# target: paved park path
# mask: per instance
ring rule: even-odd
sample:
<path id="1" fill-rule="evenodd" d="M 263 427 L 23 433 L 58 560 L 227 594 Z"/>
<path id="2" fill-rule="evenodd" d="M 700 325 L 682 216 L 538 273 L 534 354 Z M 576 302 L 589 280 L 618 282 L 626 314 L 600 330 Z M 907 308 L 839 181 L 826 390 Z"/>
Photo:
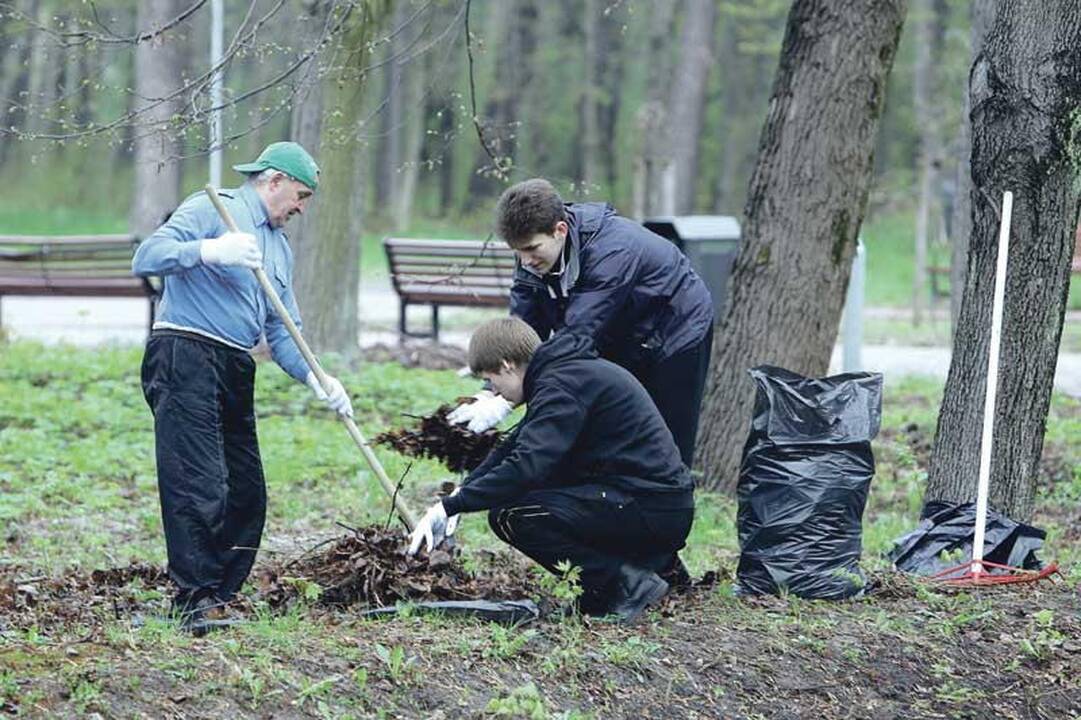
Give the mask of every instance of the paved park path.
<path id="1" fill-rule="evenodd" d="M 35 339 L 48 343 L 64 342 L 89 347 L 111 344 L 142 344 L 146 338 L 147 303 L 141 300 L 127 299 L 4 297 L 0 303 L 0 317 L 5 331 L 13 338 Z M 884 373 L 887 378 L 910 375 L 946 378 L 951 352 L 945 347 L 912 347 L 892 345 L 865 345 L 862 349 L 862 363 L 865 369 Z M 398 301 L 391 289 L 368 281 L 368 288 L 360 295 L 361 346 L 397 343 Z M 441 312 L 443 342 L 464 346 L 468 339 L 470 327 L 482 318 L 500 312 L 445 308 Z M 1081 353 L 1060 353 L 1055 382 L 1056 388 L 1072 396 L 1081 398 Z M 423 329 L 428 319 L 426 308 L 414 308 L 410 314 L 411 328 Z M 831 371 L 839 371 L 841 364 L 840 347 L 833 352 Z"/>

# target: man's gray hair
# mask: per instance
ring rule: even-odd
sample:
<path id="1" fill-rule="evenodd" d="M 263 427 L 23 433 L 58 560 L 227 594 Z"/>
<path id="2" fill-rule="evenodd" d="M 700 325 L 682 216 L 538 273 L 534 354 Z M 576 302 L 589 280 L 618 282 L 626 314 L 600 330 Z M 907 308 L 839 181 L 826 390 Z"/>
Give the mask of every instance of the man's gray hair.
<path id="1" fill-rule="evenodd" d="M 281 171 L 273 168 L 269 168 L 260 172 L 249 174 L 247 182 L 251 183 L 253 185 L 262 185 L 270 181 L 275 174 L 288 175 Z"/>

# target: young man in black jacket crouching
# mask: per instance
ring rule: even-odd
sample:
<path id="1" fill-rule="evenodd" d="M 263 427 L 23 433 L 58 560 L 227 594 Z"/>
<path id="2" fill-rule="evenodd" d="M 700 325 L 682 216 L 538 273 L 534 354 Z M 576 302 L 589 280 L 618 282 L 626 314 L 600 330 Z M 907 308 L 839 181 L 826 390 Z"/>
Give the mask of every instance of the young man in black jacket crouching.
<path id="1" fill-rule="evenodd" d="M 470 338 L 469 366 L 514 406 L 526 402 L 527 412 L 517 427 L 464 482 L 458 493 L 430 507 L 411 537 L 410 553 L 415 553 L 423 542 L 429 550 L 443 539 L 449 518 L 464 512 L 488 510 L 490 526 L 499 537 L 553 572 L 563 559 L 581 568 L 581 611 L 594 615 L 615 615 L 627 623 L 665 595 L 669 585 L 657 573 L 684 544 L 693 520 L 693 482 L 668 427 L 642 385 L 626 369 L 598 357 L 592 339 L 569 331 L 559 332 L 543 345 L 533 328 L 517 317 L 488 321 Z"/>

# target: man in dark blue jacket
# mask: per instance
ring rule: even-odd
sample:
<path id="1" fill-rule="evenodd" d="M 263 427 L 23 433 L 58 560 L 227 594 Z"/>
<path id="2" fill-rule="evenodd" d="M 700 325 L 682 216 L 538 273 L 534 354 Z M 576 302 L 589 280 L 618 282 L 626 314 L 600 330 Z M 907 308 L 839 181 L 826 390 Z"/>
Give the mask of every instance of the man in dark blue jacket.
<path id="1" fill-rule="evenodd" d="M 497 205 L 496 233 L 514 249 L 519 261 L 512 290 L 511 313 L 529 323 L 543 340 L 564 329 L 593 339 L 601 356 L 629 370 L 647 390 L 672 434 L 684 463 L 691 468 L 701 403 L 711 350 L 713 315 L 710 293 L 684 256 L 671 242 L 616 214 L 611 206 L 601 203 L 565 203 L 547 180 L 531 179 L 508 188 Z M 484 395 L 476 402 L 459 407 L 451 421 L 469 422 L 469 428 L 479 432 L 499 422 L 510 409 L 501 398 Z"/>
<path id="2" fill-rule="evenodd" d="M 524 402 L 528 409 L 516 429 L 465 481 L 457 493 L 431 506 L 411 536 L 410 554 L 426 543 L 429 550 L 443 539 L 449 519 L 462 512 L 486 510 L 494 533 L 554 573 L 562 560 L 581 568 L 582 611 L 598 615 L 612 614 L 628 622 L 665 595 L 670 585 L 655 572 L 668 566 L 687 538 L 693 519 L 693 482 L 659 413 L 640 383 L 626 370 L 597 356 L 592 339 L 570 331 L 560 332 L 542 345 L 533 328 L 515 317 L 486 322 L 470 339 L 469 366 L 514 406 Z"/>

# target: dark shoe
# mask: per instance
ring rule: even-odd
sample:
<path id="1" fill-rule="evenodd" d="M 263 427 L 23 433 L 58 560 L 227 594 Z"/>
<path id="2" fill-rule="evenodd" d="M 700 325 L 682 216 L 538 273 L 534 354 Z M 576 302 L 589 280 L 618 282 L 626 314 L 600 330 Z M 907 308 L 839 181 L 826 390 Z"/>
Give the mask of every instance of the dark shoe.
<path id="1" fill-rule="evenodd" d="M 682 592 L 692 587 L 692 579 L 688 571 L 682 561 L 677 554 L 673 554 L 665 565 L 661 569 L 657 571 L 659 576 L 669 585 L 670 589 L 678 592 Z"/>
<path id="2" fill-rule="evenodd" d="M 214 596 L 204 596 L 192 604 L 188 605 L 181 605 L 174 602 L 174 617 L 178 618 L 180 630 L 191 633 L 195 637 L 202 637 L 212 631 L 228 628 L 244 621 L 234 617 L 230 617 L 225 608 L 226 603 Z"/>
<path id="3" fill-rule="evenodd" d="M 656 573 L 624 562 L 621 567 L 615 584 L 616 594 L 607 610 L 607 614 L 615 616 L 622 624 L 632 624 L 647 607 L 660 601 L 669 591 L 669 584 Z"/>

